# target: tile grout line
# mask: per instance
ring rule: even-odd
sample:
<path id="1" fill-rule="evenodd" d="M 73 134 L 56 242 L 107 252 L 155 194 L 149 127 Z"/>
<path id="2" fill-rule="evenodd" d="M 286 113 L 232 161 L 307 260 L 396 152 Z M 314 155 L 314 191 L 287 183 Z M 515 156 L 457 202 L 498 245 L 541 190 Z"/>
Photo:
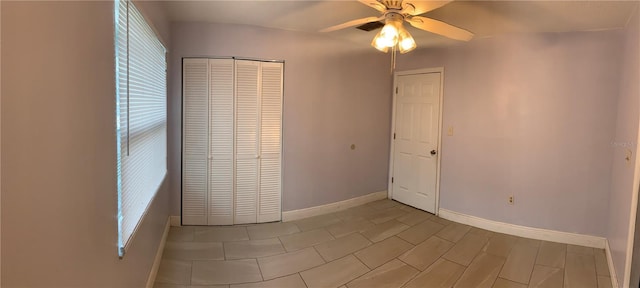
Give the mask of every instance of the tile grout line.
<path id="1" fill-rule="evenodd" d="M 262 281 L 260 282 L 264 282 L 265 280 L 263 273 L 262 273 L 260 265 L 258 261 L 258 258 L 254 258 L 255 262 L 256 260 L 256 266 L 257 264 L 261 277 Z M 276 279 L 278 278 L 273 278 Z"/>
<path id="2" fill-rule="evenodd" d="M 303 284 L 306 285 L 304 286 L 308 288 L 309 287 L 308 285 L 300 273 L 301 272 L 295 273 L 298 274 L 298 275 L 303 282 Z"/>
<path id="3" fill-rule="evenodd" d="M 541 241 L 537 248 L 536 255 L 536 256 L 534 260 L 533 265 L 529 278 L 528 282 L 525 284 L 530 285 L 533 275 L 537 261 L 537 260 L 539 256 L 540 251 L 544 243 L 544 241 Z"/>

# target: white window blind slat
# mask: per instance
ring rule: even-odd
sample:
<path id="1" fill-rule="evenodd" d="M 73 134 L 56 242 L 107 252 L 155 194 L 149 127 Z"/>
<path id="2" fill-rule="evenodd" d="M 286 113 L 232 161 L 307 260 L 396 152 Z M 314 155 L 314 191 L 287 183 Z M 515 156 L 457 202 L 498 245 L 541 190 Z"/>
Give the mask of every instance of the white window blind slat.
<path id="1" fill-rule="evenodd" d="M 166 175 L 166 69 L 165 48 L 132 2 L 116 0 L 116 62 L 117 96 L 118 134 L 118 202 L 119 253 L 122 257 L 131 239 L 142 220 L 152 200 Z"/>

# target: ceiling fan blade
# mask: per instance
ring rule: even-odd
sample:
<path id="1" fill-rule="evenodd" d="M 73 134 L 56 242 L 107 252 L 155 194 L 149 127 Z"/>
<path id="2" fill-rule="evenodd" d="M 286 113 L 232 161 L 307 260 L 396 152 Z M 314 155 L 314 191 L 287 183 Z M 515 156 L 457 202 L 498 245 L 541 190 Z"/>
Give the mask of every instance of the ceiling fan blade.
<path id="1" fill-rule="evenodd" d="M 375 22 L 384 19 L 384 15 L 379 17 L 368 17 L 354 20 L 350 21 L 337 25 L 326 28 L 319 31 L 320 32 L 330 32 L 346 28 L 363 24 L 371 22 Z"/>
<path id="2" fill-rule="evenodd" d="M 414 15 L 418 15 L 434 10 L 443 6 L 453 1 L 454 0 L 447 0 L 443 1 L 404 1 L 402 5 L 404 7 L 403 11 L 409 14 Z"/>
<path id="3" fill-rule="evenodd" d="M 385 12 L 387 8 L 386 7 L 385 5 L 376 0 L 357 0 L 361 3 L 375 9 L 380 12 Z"/>
<path id="4" fill-rule="evenodd" d="M 405 17 L 406 21 L 416 28 L 444 36 L 453 39 L 463 41 L 468 41 L 472 39 L 474 35 L 470 32 L 461 28 L 459 28 L 441 21 L 429 18 L 417 16 L 411 17 Z"/>

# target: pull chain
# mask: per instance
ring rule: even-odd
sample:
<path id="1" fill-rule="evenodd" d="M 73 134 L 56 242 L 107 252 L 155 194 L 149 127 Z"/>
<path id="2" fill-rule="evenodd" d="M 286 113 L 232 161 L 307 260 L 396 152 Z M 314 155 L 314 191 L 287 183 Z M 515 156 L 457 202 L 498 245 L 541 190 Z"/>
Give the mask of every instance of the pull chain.
<path id="1" fill-rule="evenodd" d="M 390 73 L 393 74 L 394 69 L 395 71 L 396 63 L 396 48 L 395 44 L 392 48 L 391 59 L 391 69 Z"/>

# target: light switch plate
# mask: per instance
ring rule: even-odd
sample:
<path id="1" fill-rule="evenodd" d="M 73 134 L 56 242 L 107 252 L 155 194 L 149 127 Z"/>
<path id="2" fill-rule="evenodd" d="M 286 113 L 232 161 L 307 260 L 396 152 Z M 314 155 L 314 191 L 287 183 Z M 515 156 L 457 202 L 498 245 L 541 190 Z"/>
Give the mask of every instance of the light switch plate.
<path id="1" fill-rule="evenodd" d="M 453 136 L 453 130 L 454 130 L 453 126 L 449 126 L 451 127 L 448 127 L 447 135 L 449 136 Z"/>

